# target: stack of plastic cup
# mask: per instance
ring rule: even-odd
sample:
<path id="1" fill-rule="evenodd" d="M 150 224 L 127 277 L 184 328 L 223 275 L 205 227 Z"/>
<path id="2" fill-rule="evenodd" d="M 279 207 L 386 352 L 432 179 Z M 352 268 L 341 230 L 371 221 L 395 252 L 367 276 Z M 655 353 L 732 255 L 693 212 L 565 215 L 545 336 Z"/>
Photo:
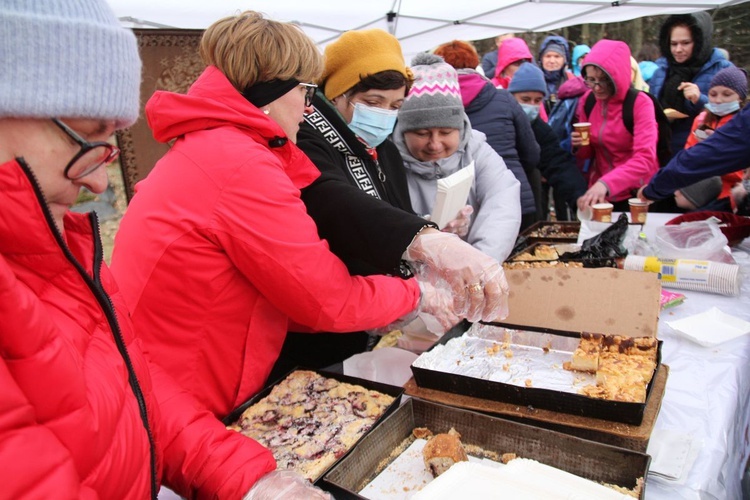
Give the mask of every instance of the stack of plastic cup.
<path id="1" fill-rule="evenodd" d="M 730 296 L 736 296 L 740 294 L 741 278 L 738 265 L 708 261 L 685 259 L 660 259 L 656 257 L 650 257 L 630 255 L 625 258 L 623 269 L 659 273 L 663 287 L 713 293 Z"/>

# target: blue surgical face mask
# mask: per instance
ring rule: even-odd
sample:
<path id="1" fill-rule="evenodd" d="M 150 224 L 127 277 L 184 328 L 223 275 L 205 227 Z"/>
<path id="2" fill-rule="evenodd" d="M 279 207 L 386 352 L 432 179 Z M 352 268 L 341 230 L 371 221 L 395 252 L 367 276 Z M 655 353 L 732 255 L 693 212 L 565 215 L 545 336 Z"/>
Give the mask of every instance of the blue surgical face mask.
<path id="1" fill-rule="evenodd" d="M 527 116 L 531 121 L 535 120 L 538 116 L 540 111 L 539 105 L 526 104 L 521 103 L 521 107 Z"/>
<path id="2" fill-rule="evenodd" d="M 361 103 L 355 103 L 352 119 L 349 124 L 349 128 L 370 146 L 375 147 L 379 146 L 392 132 L 396 122 L 398 110 L 389 110 L 368 106 Z"/>
<path id="3" fill-rule="evenodd" d="M 733 101 L 729 102 L 715 104 L 709 102 L 705 104 L 705 108 L 709 111 L 715 115 L 719 116 L 723 116 L 731 114 L 739 110 L 740 108 L 740 101 Z"/>

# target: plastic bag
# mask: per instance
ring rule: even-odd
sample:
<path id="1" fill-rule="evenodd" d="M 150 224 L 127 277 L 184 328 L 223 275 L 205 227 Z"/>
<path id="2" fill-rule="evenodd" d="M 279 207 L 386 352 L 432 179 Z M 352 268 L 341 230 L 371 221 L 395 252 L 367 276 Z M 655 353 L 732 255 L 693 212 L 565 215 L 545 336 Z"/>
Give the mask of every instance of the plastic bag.
<path id="1" fill-rule="evenodd" d="M 715 221 L 709 219 L 699 221 L 685 222 L 678 225 L 665 225 L 657 228 L 654 243 L 657 254 L 660 258 L 671 259 L 692 259 L 734 264 L 736 263 L 730 253 L 724 249 L 728 246 L 728 241 Z"/>
<path id="2" fill-rule="evenodd" d="M 629 222 L 626 214 L 622 213 L 616 222 L 600 234 L 586 240 L 582 244 L 581 250 L 577 252 L 567 252 L 560 256 L 560 261 L 582 261 L 585 267 L 616 267 L 616 259 L 627 256 L 627 251 L 623 246 L 623 241 L 627 231 Z"/>

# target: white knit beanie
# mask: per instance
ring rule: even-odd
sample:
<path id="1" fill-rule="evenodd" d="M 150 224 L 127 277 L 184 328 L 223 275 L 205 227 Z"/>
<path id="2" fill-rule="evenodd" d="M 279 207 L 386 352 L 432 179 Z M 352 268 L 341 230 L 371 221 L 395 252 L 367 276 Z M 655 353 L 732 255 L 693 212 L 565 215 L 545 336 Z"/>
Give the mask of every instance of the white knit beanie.
<path id="1" fill-rule="evenodd" d="M 398 114 L 398 119 L 401 130 L 406 131 L 430 128 L 454 128 L 462 130 L 464 126 L 464 109 L 456 70 L 444 61 L 442 57 L 427 53 L 419 53 L 412 61 L 412 71 L 414 75 L 414 82 Z"/>
<path id="2" fill-rule="evenodd" d="M 132 32 L 122 27 L 105 0 L 1 0 L 0 10 L 0 117 L 56 117 L 89 118 L 115 120 L 119 129 L 131 125 L 138 117 L 141 63 L 135 38 Z"/>

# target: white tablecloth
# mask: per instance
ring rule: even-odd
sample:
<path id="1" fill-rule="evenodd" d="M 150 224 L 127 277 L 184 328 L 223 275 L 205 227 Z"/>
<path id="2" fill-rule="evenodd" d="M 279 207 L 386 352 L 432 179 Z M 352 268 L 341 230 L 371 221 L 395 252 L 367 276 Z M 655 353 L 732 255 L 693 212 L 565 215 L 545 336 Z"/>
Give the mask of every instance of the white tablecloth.
<path id="1" fill-rule="evenodd" d="M 703 347 L 677 334 L 666 322 L 688 317 L 715 307 L 727 313 L 750 322 L 750 238 L 733 251 L 733 255 L 744 271 L 740 297 L 730 297 L 698 292 L 675 290 L 687 296 L 686 301 L 681 305 L 663 310 L 659 320 L 659 338 L 663 340 L 663 362 L 671 367 L 662 406 L 651 439 L 657 438 L 661 434 L 684 434 L 698 451 L 697 457 L 680 484 L 650 475 L 646 487 L 647 500 L 668 499 L 742 499 L 740 482 L 750 449 L 750 336 L 746 335 L 714 347 Z M 645 232 L 649 237 L 653 237 L 655 227 L 670 219 L 671 215 L 650 213 Z"/>

